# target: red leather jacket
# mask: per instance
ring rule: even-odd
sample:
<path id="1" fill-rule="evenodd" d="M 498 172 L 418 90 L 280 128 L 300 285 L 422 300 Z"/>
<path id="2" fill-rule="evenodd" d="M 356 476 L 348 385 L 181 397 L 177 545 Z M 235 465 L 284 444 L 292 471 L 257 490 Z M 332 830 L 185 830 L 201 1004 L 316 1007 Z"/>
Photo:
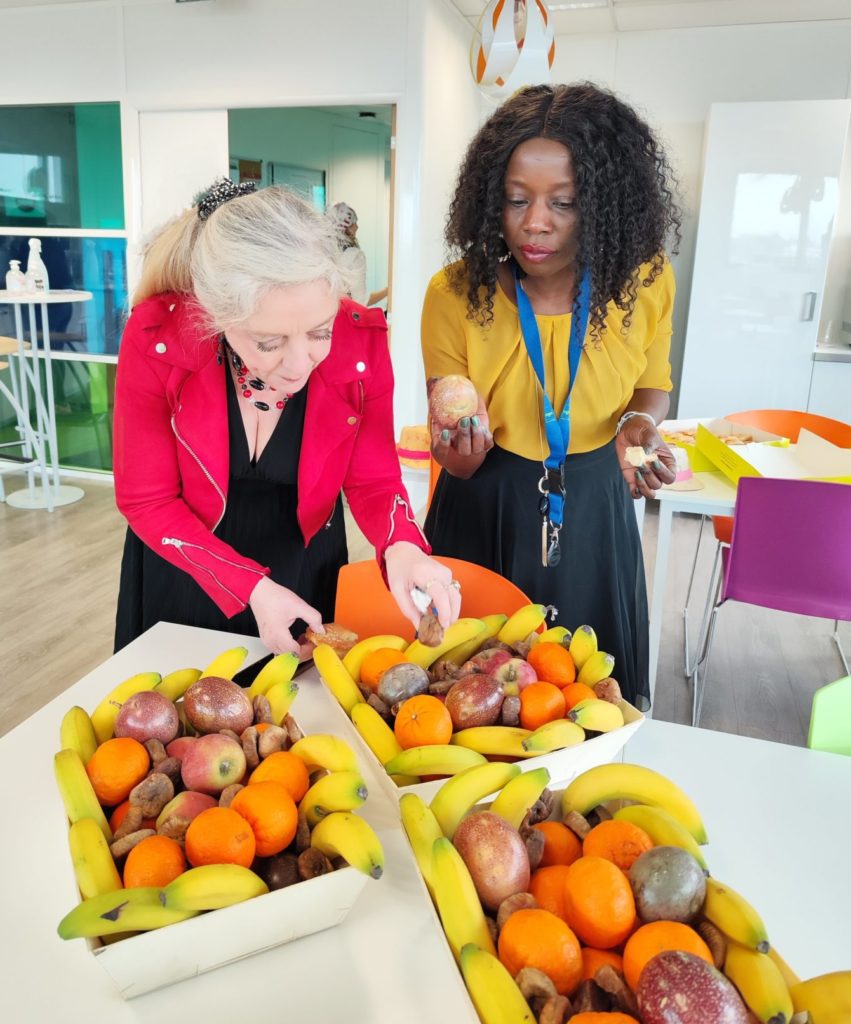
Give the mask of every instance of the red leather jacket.
<path id="1" fill-rule="evenodd" d="M 190 574 L 228 617 L 244 609 L 255 584 L 270 570 L 243 556 L 213 535 L 226 507 L 229 475 L 229 449 L 225 366 L 217 360 L 218 340 L 199 329 L 198 308 L 190 296 L 163 293 L 138 304 L 129 319 L 121 343 L 115 392 L 114 469 L 117 506 L 135 533 L 148 546 Z M 426 551 L 430 550 L 414 519 L 395 450 L 392 412 L 393 376 L 383 315 L 344 299 L 335 322 L 330 353 L 309 378 L 303 438 L 298 471 L 298 521 L 306 544 L 326 524 L 343 489 L 357 523 L 375 548 L 381 566 L 385 549 L 395 541 L 409 541 Z"/>

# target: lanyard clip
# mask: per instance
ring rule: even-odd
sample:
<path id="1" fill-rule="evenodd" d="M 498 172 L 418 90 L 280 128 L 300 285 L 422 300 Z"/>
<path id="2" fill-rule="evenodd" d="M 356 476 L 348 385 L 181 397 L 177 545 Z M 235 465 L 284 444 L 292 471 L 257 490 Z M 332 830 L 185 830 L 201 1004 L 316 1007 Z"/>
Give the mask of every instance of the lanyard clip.
<path id="1" fill-rule="evenodd" d="M 565 492 L 564 463 L 556 468 L 548 468 L 546 474 L 546 491 L 550 494 L 556 494 L 564 496 Z"/>

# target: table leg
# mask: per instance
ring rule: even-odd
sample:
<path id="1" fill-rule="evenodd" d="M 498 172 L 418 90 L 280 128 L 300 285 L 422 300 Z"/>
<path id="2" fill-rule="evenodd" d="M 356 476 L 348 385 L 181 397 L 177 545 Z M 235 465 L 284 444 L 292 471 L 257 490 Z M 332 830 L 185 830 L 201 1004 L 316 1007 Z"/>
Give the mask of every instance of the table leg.
<path id="1" fill-rule="evenodd" d="M 18 347 L 17 367 L 12 365 L 13 391 L 20 404 L 23 415 L 23 421 L 21 425 L 26 427 L 21 432 L 24 445 L 23 453 L 28 462 L 33 456 L 33 452 L 30 439 L 26 428 L 30 427 L 29 410 L 29 391 L 27 381 L 26 351 L 24 347 L 24 340 L 21 307 L 15 303 L 14 310 L 16 336 Z M 31 495 L 34 495 L 34 474 L 32 469 L 27 469 L 28 487 Z M 18 385 L 14 385 L 16 369 Z"/>
<path id="2" fill-rule="evenodd" d="M 673 512 L 668 503 L 663 501 L 659 503 L 658 534 L 649 619 L 649 684 L 652 715 L 654 701 L 664 607 L 670 538 Z"/>

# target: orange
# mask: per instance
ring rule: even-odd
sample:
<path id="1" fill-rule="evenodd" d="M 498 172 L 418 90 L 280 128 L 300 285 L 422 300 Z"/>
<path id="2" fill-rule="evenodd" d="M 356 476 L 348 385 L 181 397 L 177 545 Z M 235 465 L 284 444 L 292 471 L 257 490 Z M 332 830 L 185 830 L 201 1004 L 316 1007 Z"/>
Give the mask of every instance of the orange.
<path id="1" fill-rule="evenodd" d="M 568 869 L 567 865 L 552 865 L 544 867 L 539 867 L 531 876 L 529 890 L 535 898 L 540 907 L 566 921 L 565 889 L 567 878 Z"/>
<path id="2" fill-rule="evenodd" d="M 561 995 L 570 995 L 577 988 L 581 979 L 581 954 L 578 940 L 569 927 L 560 918 L 543 909 L 518 910 L 510 916 L 499 934 L 498 945 L 499 958 L 514 978 L 523 967 L 536 967 L 550 978 Z"/>
<path id="3" fill-rule="evenodd" d="M 150 759 L 146 748 L 136 740 L 128 737 L 108 739 L 98 747 L 86 765 L 86 771 L 100 803 L 105 806 L 114 806 L 119 804 L 129 796 L 130 792 L 147 774 L 150 764 Z"/>
<path id="4" fill-rule="evenodd" d="M 599 968 L 605 965 L 609 965 L 619 972 L 623 974 L 623 958 L 617 953 L 607 950 L 600 950 L 589 947 L 583 947 L 581 952 L 583 965 L 582 972 L 582 980 L 593 980 Z"/>
<path id="5" fill-rule="evenodd" d="M 450 712 L 438 698 L 430 695 L 418 695 L 403 701 L 396 716 L 394 730 L 397 740 L 404 749 L 425 745 L 446 744 L 450 742 L 453 728 Z"/>
<path id="6" fill-rule="evenodd" d="M 273 753 L 265 758 L 252 773 L 249 779 L 249 784 L 253 784 L 266 781 L 273 781 L 282 784 L 288 791 L 294 802 L 298 803 L 306 793 L 309 786 L 309 777 L 307 769 L 303 761 L 298 756 L 287 751 L 279 751 Z"/>
<path id="7" fill-rule="evenodd" d="M 681 923 L 665 921 L 657 921 L 639 927 L 626 943 L 623 955 L 625 977 L 630 989 L 636 990 L 642 970 L 650 960 L 663 951 L 674 950 L 690 953 L 702 958 L 711 964 L 713 960 L 710 950 L 698 933 L 687 925 Z"/>
<path id="8" fill-rule="evenodd" d="M 629 936 L 636 919 L 634 899 L 629 881 L 624 873 L 610 861 L 600 857 L 584 856 L 569 866 L 565 887 L 565 905 L 567 922 L 583 943 L 599 949 L 609 949 L 619 945 Z"/>
<path id="9" fill-rule="evenodd" d="M 194 866 L 213 864 L 232 863 L 250 867 L 254 859 L 256 847 L 254 832 L 248 821 L 231 808 L 213 807 L 203 811 L 194 818 L 187 829 L 185 839 L 185 850 L 188 861 Z"/>
<path id="10" fill-rule="evenodd" d="M 361 685 L 375 691 L 385 671 L 396 664 L 404 663 L 408 660 L 402 652 L 389 648 L 380 648 L 367 654 L 362 661 L 360 672 L 360 681 Z"/>
<path id="11" fill-rule="evenodd" d="M 256 842 L 256 855 L 263 857 L 271 856 L 282 851 L 294 838 L 298 822 L 298 810 L 288 790 L 281 783 L 273 781 L 261 781 L 252 784 L 239 791 L 231 802 L 231 808 L 246 819 L 252 828 Z"/>
<path id="12" fill-rule="evenodd" d="M 143 840 L 130 850 L 126 859 L 123 874 L 124 888 L 155 886 L 163 888 L 186 870 L 186 861 L 182 847 L 176 840 L 166 836 L 154 835 Z"/>
<path id="13" fill-rule="evenodd" d="M 114 809 L 109 819 L 110 827 L 114 833 L 120 826 L 126 816 L 130 806 L 129 800 L 125 800 Z M 156 819 L 152 818 L 144 818 L 140 827 L 142 829 L 152 829 L 156 830 Z"/>
<path id="14" fill-rule="evenodd" d="M 521 707 L 520 714 L 520 723 L 523 728 L 534 730 L 551 721 L 565 717 L 565 703 L 563 695 L 557 686 L 550 682 L 536 682 L 525 687 L 520 694 Z"/>
<path id="15" fill-rule="evenodd" d="M 585 684 L 576 682 L 563 687 L 561 691 L 565 699 L 566 712 L 570 710 L 578 703 L 582 700 L 589 699 L 596 699 L 596 692 L 590 687 Z"/>
<path id="16" fill-rule="evenodd" d="M 588 1011 L 573 1015 L 570 1019 L 570 1024 L 639 1024 L 638 1019 L 628 1014 L 614 1011 L 610 1012 L 601 1012 Z"/>
<path id="17" fill-rule="evenodd" d="M 629 821 L 607 820 L 595 826 L 586 836 L 582 845 L 582 851 L 584 856 L 597 856 L 609 860 L 626 873 L 635 861 L 645 852 L 653 847 L 653 839 L 642 829 Z"/>
<path id="18" fill-rule="evenodd" d="M 544 821 L 533 827 L 544 834 L 545 840 L 544 852 L 540 861 L 540 867 L 546 867 L 554 865 L 568 865 L 579 858 L 582 854 L 582 844 L 574 832 L 562 823 L 553 821 Z"/>
<path id="19" fill-rule="evenodd" d="M 527 661 L 535 670 L 540 680 L 550 682 L 559 687 L 573 683 L 576 678 L 576 669 L 573 659 L 568 650 L 558 643 L 544 642 L 538 644 L 531 649 L 527 657 Z"/>

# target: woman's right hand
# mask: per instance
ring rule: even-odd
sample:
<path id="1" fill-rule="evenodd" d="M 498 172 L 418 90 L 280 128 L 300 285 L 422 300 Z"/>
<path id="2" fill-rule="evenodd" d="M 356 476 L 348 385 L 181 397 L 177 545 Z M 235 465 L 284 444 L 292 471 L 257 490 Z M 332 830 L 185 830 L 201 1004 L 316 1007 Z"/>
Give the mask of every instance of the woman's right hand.
<path id="1" fill-rule="evenodd" d="M 322 632 L 322 618 L 319 612 L 305 602 L 294 592 L 265 577 L 255 587 L 249 599 L 249 603 L 258 625 L 261 640 L 275 654 L 291 652 L 299 656 L 301 649 L 299 644 L 292 636 L 290 630 L 292 623 L 301 618 L 311 629 Z"/>
<path id="2" fill-rule="evenodd" d="M 470 418 L 465 417 L 456 424 L 443 424 L 435 415 L 430 402 L 429 409 L 432 455 L 438 463 L 453 475 L 466 478 L 472 475 L 481 464 L 486 454 L 494 445 L 493 437 L 490 431 L 487 410 L 483 397 L 479 393 L 476 413 Z M 430 396 L 434 384 L 439 378 L 430 378 L 426 385 Z"/>

